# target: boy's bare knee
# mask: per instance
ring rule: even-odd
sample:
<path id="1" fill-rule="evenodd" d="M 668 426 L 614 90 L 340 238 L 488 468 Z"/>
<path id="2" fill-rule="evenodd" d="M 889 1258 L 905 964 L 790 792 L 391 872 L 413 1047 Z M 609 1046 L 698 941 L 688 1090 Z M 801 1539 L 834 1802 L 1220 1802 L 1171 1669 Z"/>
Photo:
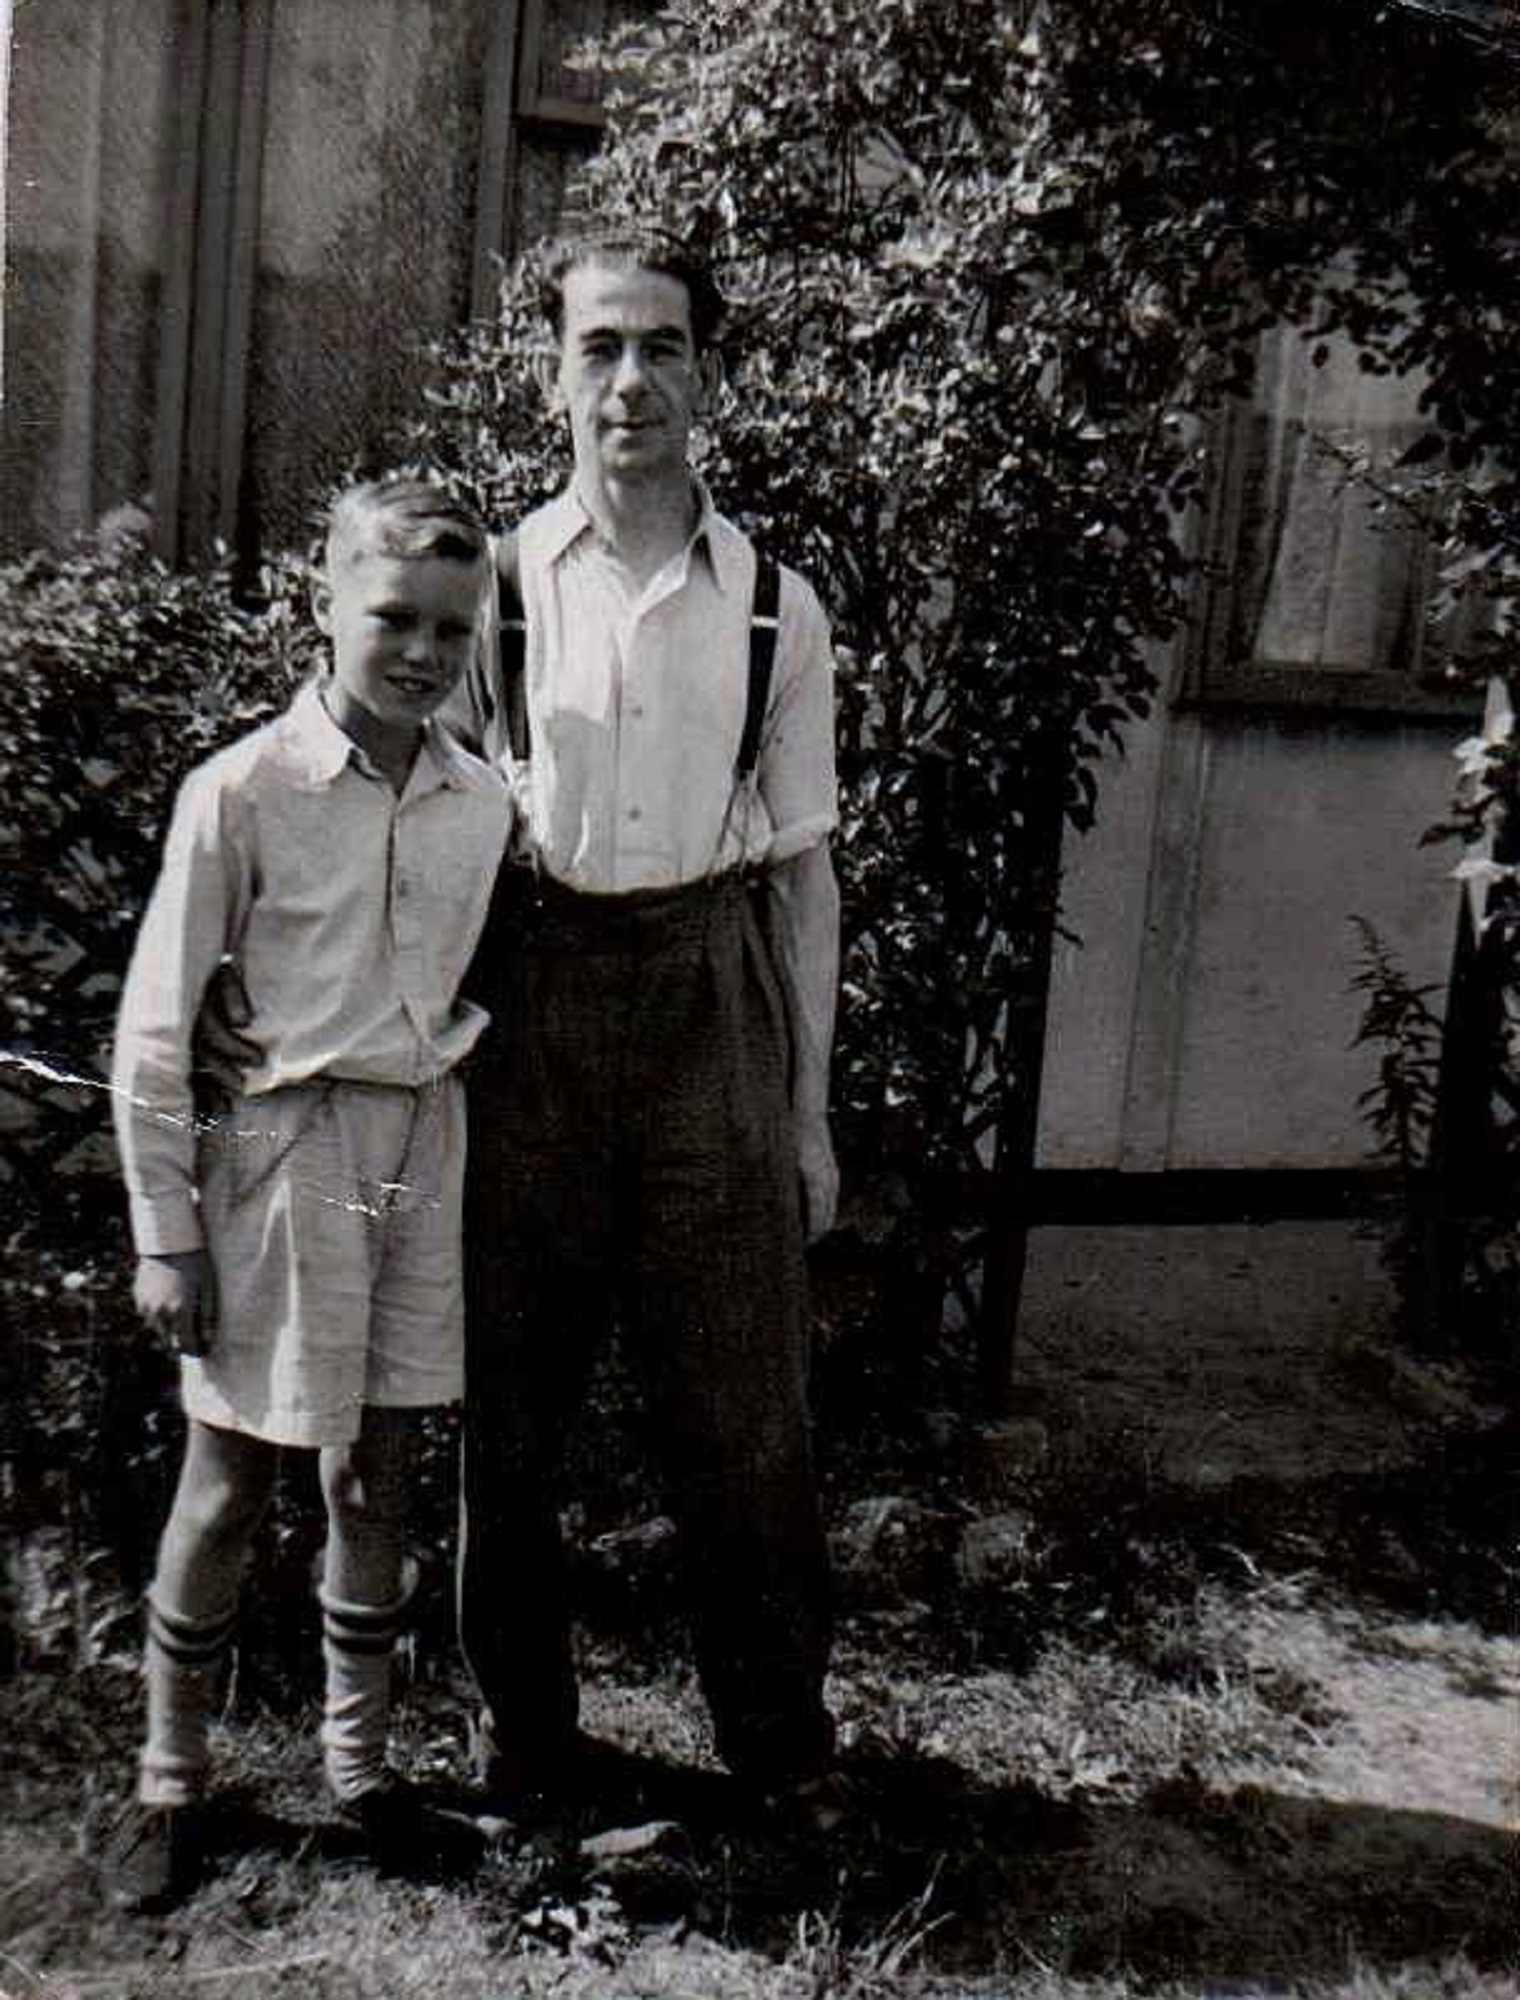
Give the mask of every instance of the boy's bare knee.
<path id="1" fill-rule="evenodd" d="M 391 1519 L 403 1510 L 406 1490 L 400 1481 L 390 1476 L 390 1467 L 375 1463 L 373 1456 L 357 1445 L 323 1452 L 319 1480 L 330 1521 L 359 1525 Z"/>
<path id="2" fill-rule="evenodd" d="M 209 1550 L 250 1540 L 271 1496 L 277 1459 L 271 1450 L 239 1449 L 220 1441 L 208 1445 L 204 1438 L 194 1438 L 184 1461 L 167 1532 L 178 1543 L 189 1543 Z"/>
<path id="3" fill-rule="evenodd" d="M 330 1518 L 360 1521 L 389 1518 L 404 1508 L 415 1432 L 408 1413 L 367 1410 L 361 1435 L 343 1445 L 325 1448 L 320 1455 L 320 1482 Z"/>
<path id="4" fill-rule="evenodd" d="M 320 1456 L 320 1482 L 324 1501 L 330 1516 L 362 1518 L 369 1512 L 370 1494 L 362 1456 L 356 1440 L 354 1445 L 325 1449 Z"/>

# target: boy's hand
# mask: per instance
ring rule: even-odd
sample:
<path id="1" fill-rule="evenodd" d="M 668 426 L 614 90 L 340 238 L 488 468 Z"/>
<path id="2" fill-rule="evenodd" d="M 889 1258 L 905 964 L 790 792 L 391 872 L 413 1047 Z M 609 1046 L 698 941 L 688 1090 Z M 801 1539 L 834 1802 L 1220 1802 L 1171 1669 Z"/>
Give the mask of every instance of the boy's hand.
<path id="1" fill-rule="evenodd" d="M 261 1061 L 263 1050 L 243 1033 L 252 1017 L 252 1009 L 239 967 L 233 959 L 224 957 L 208 985 L 194 1026 L 192 1048 L 192 1074 L 198 1109 L 201 1113 L 227 1103 L 242 1092 L 244 1073 Z"/>
<path id="2" fill-rule="evenodd" d="M 201 1321 L 200 1304 L 205 1272 L 205 1252 L 197 1251 L 139 1258 L 134 1285 L 134 1303 L 145 1324 L 156 1333 L 167 1334 L 180 1354 L 197 1355 L 205 1353 L 209 1344 Z"/>

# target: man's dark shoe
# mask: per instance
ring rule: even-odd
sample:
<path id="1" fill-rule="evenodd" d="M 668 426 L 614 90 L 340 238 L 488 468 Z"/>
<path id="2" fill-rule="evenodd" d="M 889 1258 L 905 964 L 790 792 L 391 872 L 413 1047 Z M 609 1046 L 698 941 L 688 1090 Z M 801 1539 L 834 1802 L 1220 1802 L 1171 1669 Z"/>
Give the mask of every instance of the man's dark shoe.
<path id="1" fill-rule="evenodd" d="M 481 1829 L 469 1816 L 442 1808 L 404 1778 L 396 1776 L 344 1803 L 343 1811 L 359 1828 L 376 1863 L 389 1872 L 452 1877 L 470 1873 L 482 1859 L 485 1845 Z"/>
<path id="2" fill-rule="evenodd" d="M 111 1844 L 104 1863 L 105 1886 L 111 1903 L 127 1914 L 160 1914 L 177 1906 L 196 1888 L 204 1865 L 205 1836 L 203 1808 L 193 1805 L 178 1807 L 150 1806 L 138 1803 L 131 1808 Z"/>
<path id="3" fill-rule="evenodd" d="M 475 1824 L 484 1840 L 500 1855 L 534 1856 L 549 1866 L 564 1865 L 574 1859 L 580 1843 L 584 1814 L 578 1803 L 558 1792 L 508 1790 L 490 1786 L 475 1803 Z"/>
<path id="4" fill-rule="evenodd" d="M 763 1793 L 760 1803 L 763 1819 L 779 1833 L 812 1842 L 837 1837 L 855 1815 L 856 1805 L 850 1785 L 839 1772 L 831 1770 L 814 1775 L 777 1790 Z"/>
<path id="5" fill-rule="evenodd" d="M 475 1806 L 477 1821 L 493 1841 L 500 1842 L 578 1823 L 585 1790 L 584 1741 L 577 1732 L 551 1759 L 535 1760 L 531 1771 L 492 1750 L 486 1726 L 479 1724 L 473 1734 L 471 1747 L 477 1786 Z"/>
<path id="6" fill-rule="evenodd" d="M 513 1781 L 495 1759 L 486 1759 L 480 1767 L 480 1787 L 473 1801 L 474 1823 L 492 1858 L 521 1883 L 536 1889 L 560 1888 L 579 1878 L 584 1809 L 572 1774 L 566 1773 L 566 1782 L 550 1787 L 526 1787 Z"/>

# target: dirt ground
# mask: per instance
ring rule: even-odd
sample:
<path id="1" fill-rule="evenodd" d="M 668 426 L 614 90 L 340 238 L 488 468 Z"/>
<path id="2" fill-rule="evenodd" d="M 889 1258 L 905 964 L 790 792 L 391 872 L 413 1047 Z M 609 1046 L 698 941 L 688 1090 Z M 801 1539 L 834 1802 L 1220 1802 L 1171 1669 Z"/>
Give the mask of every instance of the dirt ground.
<path id="1" fill-rule="evenodd" d="M 1427 1360 L 1413 1367 L 1390 1337 L 1398 1306 L 1374 1233 L 1351 1221 L 1275 1221 L 1211 1226 L 1051 1228 L 1033 1232 L 1014 1362 L 1015 1387 L 1050 1398 L 1064 1426 L 1127 1439 L 1169 1480 L 1203 1491 L 1242 1478 L 1290 1484 L 1399 1466 L 1417 1456 L 1433 1425 L 1467 1418 L 1467 1388 Z"/>

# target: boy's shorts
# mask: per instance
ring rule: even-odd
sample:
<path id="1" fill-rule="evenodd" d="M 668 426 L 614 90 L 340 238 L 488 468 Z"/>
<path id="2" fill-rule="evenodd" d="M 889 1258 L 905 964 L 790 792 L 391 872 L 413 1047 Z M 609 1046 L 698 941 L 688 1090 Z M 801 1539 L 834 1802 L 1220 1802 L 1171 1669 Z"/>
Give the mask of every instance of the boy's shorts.
<path id="1" fill-rule="evenodd" d="M 186 1416 L 282 1445 L 316 1447 L 344 1444 L 358 1435 L 363 1406 L 424 1407 L 456 1400 L 462 1393 L 463 1304 L 461 1250 L 461 1196 L 466 1135 L 462 1084 L 452 1075 L 417 1089 L 322 1079 L 238 1100 L 217 1131 L 202 1138 L 197 1156 L 203 1227 L 214 1278 L 206 1304 L 207 1353 L 181 1363 Z"/>

